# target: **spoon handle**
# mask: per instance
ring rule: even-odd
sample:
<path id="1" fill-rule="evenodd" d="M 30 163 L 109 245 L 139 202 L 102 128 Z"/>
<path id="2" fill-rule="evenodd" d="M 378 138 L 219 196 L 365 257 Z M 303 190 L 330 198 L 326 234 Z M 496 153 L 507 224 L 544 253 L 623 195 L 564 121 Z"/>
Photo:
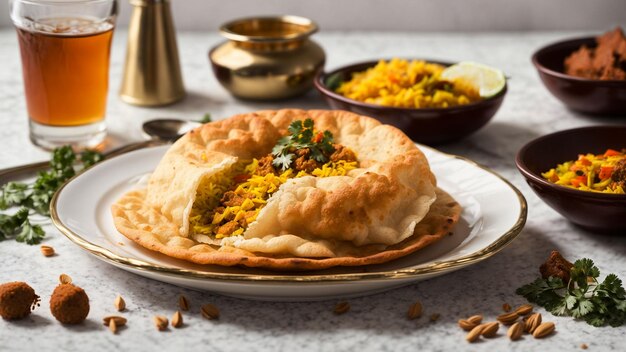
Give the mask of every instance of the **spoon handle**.
<path id="1" fill-rule="evenodd" d="M 18 178 L 21 176 L 29 175 L 49 168 L 49 161 L 45 161 L 43 162 L 39 162 L 13 167 L 0 170 L 0 185 Z M 104 153 L 105 158 L 111 158 L 132 151 L 149 147 L 163 145 L 168 143 L 155 139 L 151 139 L 144 141 L 136 142 L 116 148 Z"/>

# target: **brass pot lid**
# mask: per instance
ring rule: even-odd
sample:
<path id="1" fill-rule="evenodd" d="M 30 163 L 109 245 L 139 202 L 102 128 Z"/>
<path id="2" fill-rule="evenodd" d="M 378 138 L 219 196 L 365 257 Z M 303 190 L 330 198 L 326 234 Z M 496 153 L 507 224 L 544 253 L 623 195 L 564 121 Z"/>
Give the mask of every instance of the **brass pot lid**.
<path id="1" fill-rule="evenodd" d="M 282 16 L 249 17 L 237 19 L 223 24 L 220 28 L 220 34 L 226 38 L 233 41 L 240 42 L 256 43 L 263 42 L 284 42 L 304 39 L 318 31 L 318 27 L 316 23 L 310 19 L 298 16 L 286 15 Z"/>

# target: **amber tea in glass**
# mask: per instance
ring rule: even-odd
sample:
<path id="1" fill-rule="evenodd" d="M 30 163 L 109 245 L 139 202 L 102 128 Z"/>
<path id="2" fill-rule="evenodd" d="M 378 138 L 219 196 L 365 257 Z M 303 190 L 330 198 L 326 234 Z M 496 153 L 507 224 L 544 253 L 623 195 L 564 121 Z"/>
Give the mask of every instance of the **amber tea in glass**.
<path id="1" fill-rule="evenodd" d="M 106 134 L 106 127 L 104 122 L 108 84 L 108 74 L 110 50 L 117 3 L 112 0 L 72 1 L 36 1 L 16 0 L 11 2 L 11 14 L 16 28 L 21 53 L 24 85 L 30 129 L 30 138 L 36 144 L 45 148 L 53 148 L 60 145 L 71 144 L 78 148 L 95 146 L 102 142 Z"/>

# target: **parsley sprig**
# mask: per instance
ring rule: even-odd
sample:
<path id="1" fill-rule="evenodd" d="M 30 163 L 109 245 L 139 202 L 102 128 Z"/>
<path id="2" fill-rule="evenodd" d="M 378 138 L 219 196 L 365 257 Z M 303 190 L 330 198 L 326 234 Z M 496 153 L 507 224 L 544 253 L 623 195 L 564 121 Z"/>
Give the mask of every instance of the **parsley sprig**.
<path id="1" fill-rule="evenodd" d="M 197 121 L 201 123 L 204 124 L 212 122 L 212 117 L 210 113 L 205 113 L 201 119 Z"/>
<path id="2" fill-rule="evenodd" d="M 607 275 L 603 282 L 599 281 L 600 272 L 591 259 L 584 258 L 576 261 L 571 269 L 569 282 L 565 285 L 562 279 L 557 277 L 551 277 L 547 279 L 539 278 L 533 282 L 517 289 L 516 293 L 523 296 L 531 302 L 540 305 L 555 315 L 564 316 L 571 316 L 578 319 L 584 319 L 588 324 L 599 327 L 607 324 L 615 327 L 623 325 L 626 321 L 626 292 L 622 285 L 622 281 L 614 274 Z"/>
<path id="3" fill-rule="evenodd" d="M 21 207 L 14 215 L 0 214 L 0 240 L 12 238 L 19 242 L 24 242 L 31 245 L 40 243 L 46 234 L 40 225 L 31 223 L 29 216 L 37 214 L 49 217 L 49 208 L 51 199 L 58 188 L 67 180 L 78 172 L 74 165 L 78 158 L 70 146 L 64 146 L 54 149 L 50 163 L 50 170 L 40 172 L 36 180 L 31 184 L 19 182 L 9 182 L 0 188 L 0 210 L 5 210 L 12 207 Z M 83 170 L 104 159 L 103 155 L 95 151 L 85 150 L 79 155 Z"/>
<path id="4" fill-rule="evenodd" d="M 333 142 L 333 136 L 330 131 L 316 132 L 314 128 L 314 124 L 313 119 L 309 119 L 293 121 L 288 128 L 289 135 L 280 139 L 272 151 L 274 157 L 273 164 L 276 167 L 284 171 L 291 167 L 291 163 L 296 159 L 295 151 L 300 149 L 309 148 L 311 159 L 321 163 L 326 163 L 328 160 L 328 155 L 334 151 Z"/>

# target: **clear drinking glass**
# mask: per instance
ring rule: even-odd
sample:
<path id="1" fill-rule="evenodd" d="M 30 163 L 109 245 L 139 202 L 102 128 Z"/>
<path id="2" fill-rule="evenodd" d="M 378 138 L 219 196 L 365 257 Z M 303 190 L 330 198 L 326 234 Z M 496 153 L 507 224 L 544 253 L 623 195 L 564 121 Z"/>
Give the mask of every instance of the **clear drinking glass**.
<path id="1" fill-rule="evenodd" d="M 44 148 L 50 149 L 61 145 L 70 144 L 77 148 L 94 147 L 101 143 L 106 135 L 106 126 L 104 121 L 108 86 L 108 74 L 111 43 L 118 5 L 116 0 L 9 0 L 10 14 L 17 32 L 21 54 L 24 85 L 29 121 L 30 138 L 33 143 Z"/>

